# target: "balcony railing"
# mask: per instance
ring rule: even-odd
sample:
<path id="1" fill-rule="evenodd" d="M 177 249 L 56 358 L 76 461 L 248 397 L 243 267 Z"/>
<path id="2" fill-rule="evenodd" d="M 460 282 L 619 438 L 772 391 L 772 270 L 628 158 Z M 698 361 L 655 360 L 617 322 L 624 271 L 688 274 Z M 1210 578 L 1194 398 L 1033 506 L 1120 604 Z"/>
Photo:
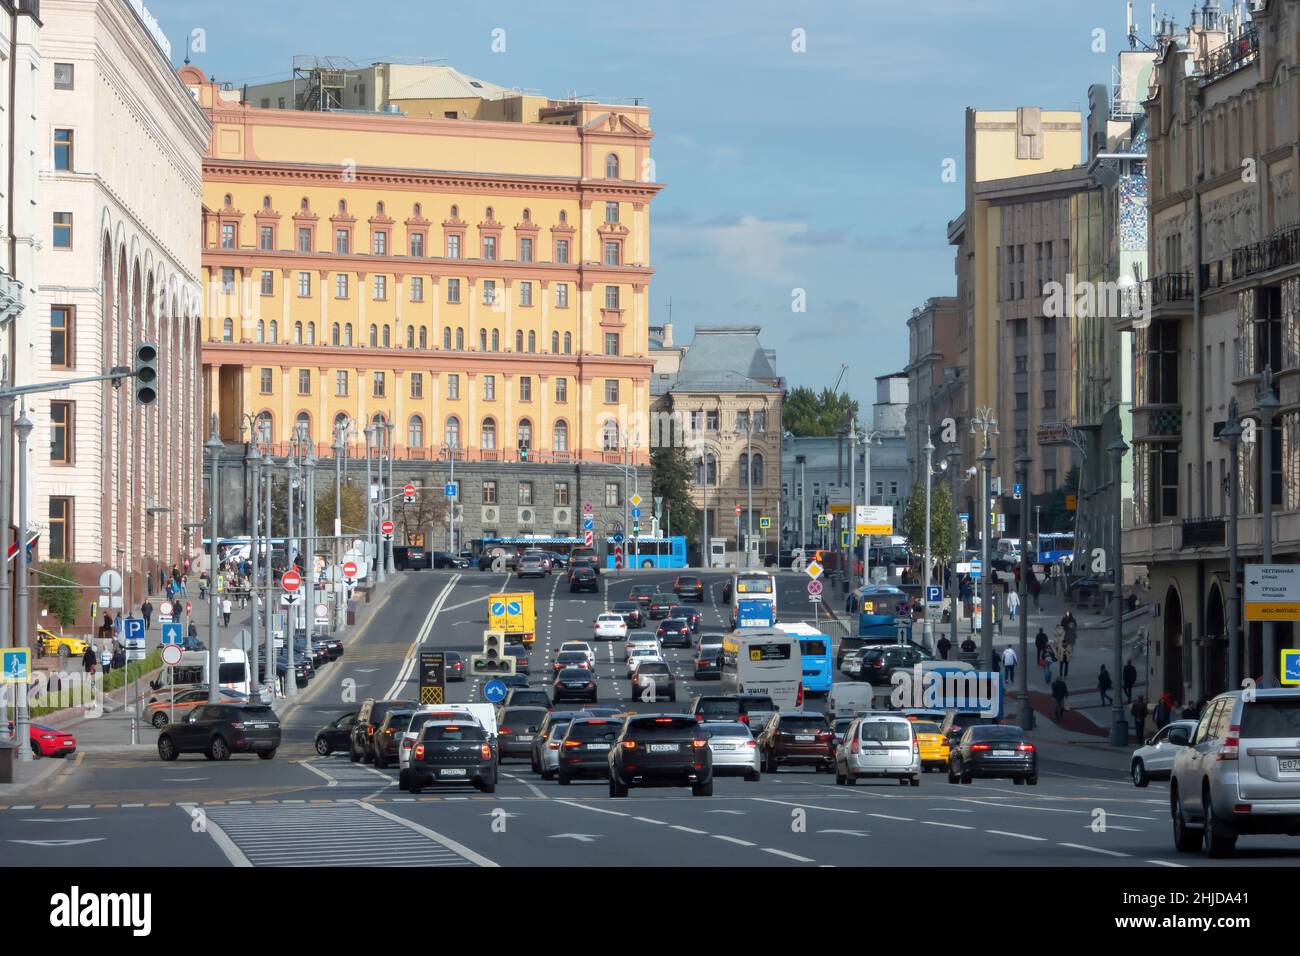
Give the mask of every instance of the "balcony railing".
<path id="1" fill-rule="evenodd" d="M 1231 41 L 1207 53 L 1201 65 L 1201 81 L 1207 83 L 1228 75 L 1251 63 L 1258 56 L 1259 46 L 1258 31 L 1252 26 L 1243 27 L 1242 33 Z"/>
<path id="2" fill-rule="evenodd" d="M 1224 519 L 1219 518 L 1191 521 L 1183 521 L 1182 526 L 1182 544 L 1183 548 L 1194 547 L 1223 547 L 1226 542 L 1226 525 Z"/>
<path id="3" fill-rule="evenodd" d="M 1232 273 L 1238 278 L 1271 271 L 1300 263 L 1300 223 L 1282 228 L 1263 240 L 1234 249 L 1232 253 Z"/>
<path id="4" fill-rule="evenodd" d="M 1177 437 L 1181 435 L 1182 412 L 1179 404 L 1151 403 L 1133 407 L 1133 430 L 1135 438 L 1143 439 Z"/>

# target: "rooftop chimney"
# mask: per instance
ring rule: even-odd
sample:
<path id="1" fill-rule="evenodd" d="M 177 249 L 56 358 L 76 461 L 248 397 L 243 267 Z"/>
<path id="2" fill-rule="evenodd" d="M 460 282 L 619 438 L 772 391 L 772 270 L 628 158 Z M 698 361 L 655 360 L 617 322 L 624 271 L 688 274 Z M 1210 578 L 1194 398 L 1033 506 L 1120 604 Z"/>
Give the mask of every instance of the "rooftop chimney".
<path id="1" fill-rule="evenodd" d="M 662 348 L 673 348 L 673 327 L 671 322 L 663 325 L 662 340 Z"/>

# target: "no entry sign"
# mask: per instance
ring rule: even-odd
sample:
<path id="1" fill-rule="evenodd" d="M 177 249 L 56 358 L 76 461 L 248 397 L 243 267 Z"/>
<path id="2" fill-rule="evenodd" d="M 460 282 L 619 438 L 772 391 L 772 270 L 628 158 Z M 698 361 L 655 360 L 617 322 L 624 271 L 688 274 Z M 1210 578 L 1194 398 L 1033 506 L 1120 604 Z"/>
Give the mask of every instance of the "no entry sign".
<path id="1" fill-rule="evenodd" d="M 416 495 L 416 485 L 409 483 L 404 486 L 403 491 L 404 495 L 409 497 Z"/>
<path id="2" fill-rule="evenodd" d="M 289 570 L 284 573 L 281 579 L 282 589 L 289 593 L 294 593 L 301 587 L 301 575 L 295 570 Z"/>
<path id="3" fill-rule="evenodd" d="M 390 520 L 385 520 L 381 525 L 381 531 L 385 536 L 390 536 L 394 533 L 395 527 L 394 523 Z"/>
<path id="4" fill-rule="evenodd" d="M 358 568 L 355 562 L 350 561 L 343 564 L 342 571 L 343 575 L 348 579 L 352 579 L 356 577 L 358 572 Z"/>

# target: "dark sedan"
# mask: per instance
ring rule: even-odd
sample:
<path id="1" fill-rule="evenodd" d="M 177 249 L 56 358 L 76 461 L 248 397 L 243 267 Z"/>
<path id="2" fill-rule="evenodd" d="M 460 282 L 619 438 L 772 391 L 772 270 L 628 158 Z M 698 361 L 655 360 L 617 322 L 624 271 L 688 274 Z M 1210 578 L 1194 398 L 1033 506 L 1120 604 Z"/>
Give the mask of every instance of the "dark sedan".
<path id="1" fill-rule="evenodd" d="M 651 620 L 663 619 L 669 617 L 669 610 L 676 602 L 675 596 L 670 593 L 660 592 L 652 595 L 649 603 L 648 612 Z"/>
<path id="2" fill-rule="evenodd" d="M 445 654 L 445 680 L 450 681 L 456 681 L 463 682 L 466 678 L 466 663 L 463 657 L 458 652 L 448 651 Z"/>
<path id="3" fill-rule="evenodd" d="M 497 731 L 499 755 L 500 759 L 531 757 L 534 740 L 549 713 L 548 708 L 531 706 L 525 707 L 506 707 L 502 712 Z"/>
<path id="4" fill-rule="evenodd" d="M 588 669 L 577 667 L 566 667 L 556 674 L 552 691 L 552 699 L 555 704 L 571 700 L 597 702 L 597 689 L 595 676 Z"/>
<path id="5" fill-rule="evenodd" d="M 432 567 L 436 569 L 464 569 L 469 567 L 470 561 L 465 557 L 458 555 L 452 555 L 446 552 L 433 552 L 432 557 Z"/>
<path id="6" fill-rule="evenodd" d="M 572 568 L 569 575 L 569 592 L 573 593 L 581 590 L 588 590 L 595 593 L 599 593 L 599 580 L 596 570 L 585 565 Z"/>
<path id="7" fill-rule="evenodd" d="M 711 646 L 700 649 L 694 663 L 694 680 L 721 680 L 721 672 L 722 651 L 720 646 Z"/>
<path id="8" fill-rule="evenodd" d="M 698 633 L 702 617 L 701 613 L 698 609 L 679 604 L 675 604 L 669 608 L 669 617 L 674 618 L 683 618 L 689 623 L 692 633 Z"/>
<path id="9" fill-rule="evenodd" d="M 663 647 L 675 646 L 688 648 L 692 648 L 691 630 L 687 619 L 671 617 L 661 622 L 656 631 L 656 635 Z"/>
<path id="10" fill-rule="evenodd" d="M 589 778 L 608 779 L 609 753 L 622 729 L 622 721 L 608 718 L 582 717 L 571 720 L 560 748 L 557 778 L 560 785 L 567 785 L 574 779 Z"/>
<path id="11" fill-rule="evenodd" d="M 315 748 L 317 753 L 322 756 L 326 756 L 335 751 L 343 751 L 349 749 L 351 730 L 356 720 L 356 712 L 350 712 L 339 717 L 319 730 L 315 738 Z"/>
<path id="12" fill-rule="evenodd" d="M 701 578 L 693 576 L 679 576 L 674 583 L 674 593 L 683 601 L 690 598 L 700 602 L 704 601 L 704 584 Z"/>
<path id="13" fill-rule="evenodd" d="M 963 733 L 957 746 L 952 749 L 949 760 L 949 783 L 970 784 L 974 777 L 1012 778 L 1016 784 L 1038 785 L 1037 751 L 1033 744 L 1027 741 L 1021 728 L 1011 725 L 982 725 L 969 728 Z"/>
<path id="14" fill-rule="evenodd" d="M 426 723 L 413 747 L 409 769 L 403 772 L 408 793 L 418 794 L 426 786 L 441 783 L 471 784 L 484 793 L 495 793 L 497 778 L 497 761 L 483 728 L 471 720 L 453 722 L 449 720 Z"/>
<path id="15" fill-rule="evenodd" d="M 638 629 L 644 627 L 644 613 L 639 602 L 635 601 L 619 601 L 612 606 L 612 611 L 621 615 L 629 629 Z"/>

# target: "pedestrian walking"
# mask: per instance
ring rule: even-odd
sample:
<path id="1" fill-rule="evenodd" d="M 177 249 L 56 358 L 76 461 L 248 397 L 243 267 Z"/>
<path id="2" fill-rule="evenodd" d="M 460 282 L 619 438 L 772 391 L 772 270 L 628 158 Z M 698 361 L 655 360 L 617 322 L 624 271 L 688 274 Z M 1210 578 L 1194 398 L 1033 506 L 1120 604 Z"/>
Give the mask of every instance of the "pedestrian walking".
<path id="1" fill-rule="evenodd" d="M 206 599 L 207 594 L 208 578 L 207 572 L 205 571 L 200 573 L 199 582 L 199 595 L 201 600 Z"/>
<path id="2" fill-rule="evenodd" d="M 221 601 L 221 611 L 223 619 L 223 627 L 228 627 L 232 613 L 232 603 L 228 595 Z"/>
<path id="3" fill-rule="evenodd" d="M 1035 646 L 1037 654 L 1041 657 L 1042 653 L 1048 644 L 1048 637 L 1040 626 L 1035 637 Z"/>
<path id="4" fill-rule="evenodd" d="M 1014 683 L 1015 677 L 1015 669 L 1018 663 L 1018 655 L 1012 646 L 1008 645 L 1002 655 L 1002 666 L 1008 683 Z"/>
<path id="5" fill-rule="evenodd" d="M 1007 595 L 1006 604 L 1008 615 L 1012 622 L 1016 622 L 1020 604 L 1019 594 L 1015 591 L 1010 591 Z"/>
<path id="6" fill-rule="evenodd" d="M 1135 735 L 1136 739 L 1140 742 L 1144 740 L 1144 735 L 1146 719 L 1148 714 L 1148 707 L 1144 696 L 1140 695 L 1137 700 L 1131 707 L 1130 712 L 1134 722 Z"/>
<path id="7" fill-rule="evenodd" d="M 935 646 L 942 660 L 947 660 L 949 652 L 951 647 L 951 643 L 946 635 L 942 635 Z"/>
<path id="8" fill-rule="evenodd" d="M 976 645 L 972 638 L 968 635 L 960 646 L 961 652 L 968 654 L 975 653 L 977 649 Z"/>
<path id="9" fill-rule="evenodd" d="M 1039 657 L 1039 663 L 1044 672 L 1044 683 L 1050 686 L 1052 682 L 1052 673 L 1053 665 L 1056 661 L 1056 655 L 1052 645 L 1047 645 L 1042 650 Z"/>
<path id="10" fill-rule="evenodd" d="M 146 630 L 150 628 L 150 623 L 154 608 L 151 602 L 147 599 L 141 606 L 141 612 L 145 625 Z"/>
<path id="11" fill-rule="evenodd" d="M 1153 717 L 1157 730 L 1161 729 L 1167 725 L 1170 721 L 1172 713 L 1172 701 L 1169 693 L 1164 693 L 1156 705 L 1153 712 Z"/>
<path id="12" fill-rule="evenodd" d="M 1201 705 L 1197 702 L 1191 702 L 1182 709 L 1182 719 L 1197 719 L 1199 715 Z"/>
<path id="13" fill-rule="evenodd" d="M 113 622 L 109 614 L 105 612 L 103 622 L 99 629 L 99 635 L 101 640 L 110 640 L 113 638 L 114 630 Z"/>
<path id="14" fill-rule="evenodd" d="M 83 666 L 84 670 L 87 675 L 94 675 L 97 665 L 97 656 L 93 647 L 87 647 L 83 659 Z"/>
<path id="15" fill-rule="evenodd" d="M 1112 701 L 1110 692 L 1113 685 L 1113 681 L 1104 664 L 1100 668 L 1098 676 L 1098 687 L 1102 705 L 1104 706 L 1111 705 Z"/>
<path id="16" fill-rule="evenodd" d="M 1067 703 L 1069 692 L 1066 682 L 1059 675 L 1052 684 L 1051 690 L 1052 696 L 1055 702 L 1055 722 L 1059 724 L 1063 722 L 1064 713 L 1067 707 Z"/>
<path id="17" fill-rule="evenodd" d="M 1031 595 L 1033 599 L 1035 612 L 1041 611 L 1040 604 L 1041 583 L 1031 569 L 1029 579 L 1029 587 Z"/>
<path id="18" fill-rule="evenodd" d="M 1125 663 L 1122 673 L 1122 686 L 1126 702 L 1132 702 L 1132 692 L 1138 676 L 1137 671 L 1131 659 Z"/>
<path id="19" fill-rule="evenodd" d="M 1057 649 L 1057 655 L 1060 666 L 1060 675 L 1064 678 L 1068 678 L 1070 666 L 1074 651 L 1073 645 L 1066 641 L 1062 641 Z"/>

